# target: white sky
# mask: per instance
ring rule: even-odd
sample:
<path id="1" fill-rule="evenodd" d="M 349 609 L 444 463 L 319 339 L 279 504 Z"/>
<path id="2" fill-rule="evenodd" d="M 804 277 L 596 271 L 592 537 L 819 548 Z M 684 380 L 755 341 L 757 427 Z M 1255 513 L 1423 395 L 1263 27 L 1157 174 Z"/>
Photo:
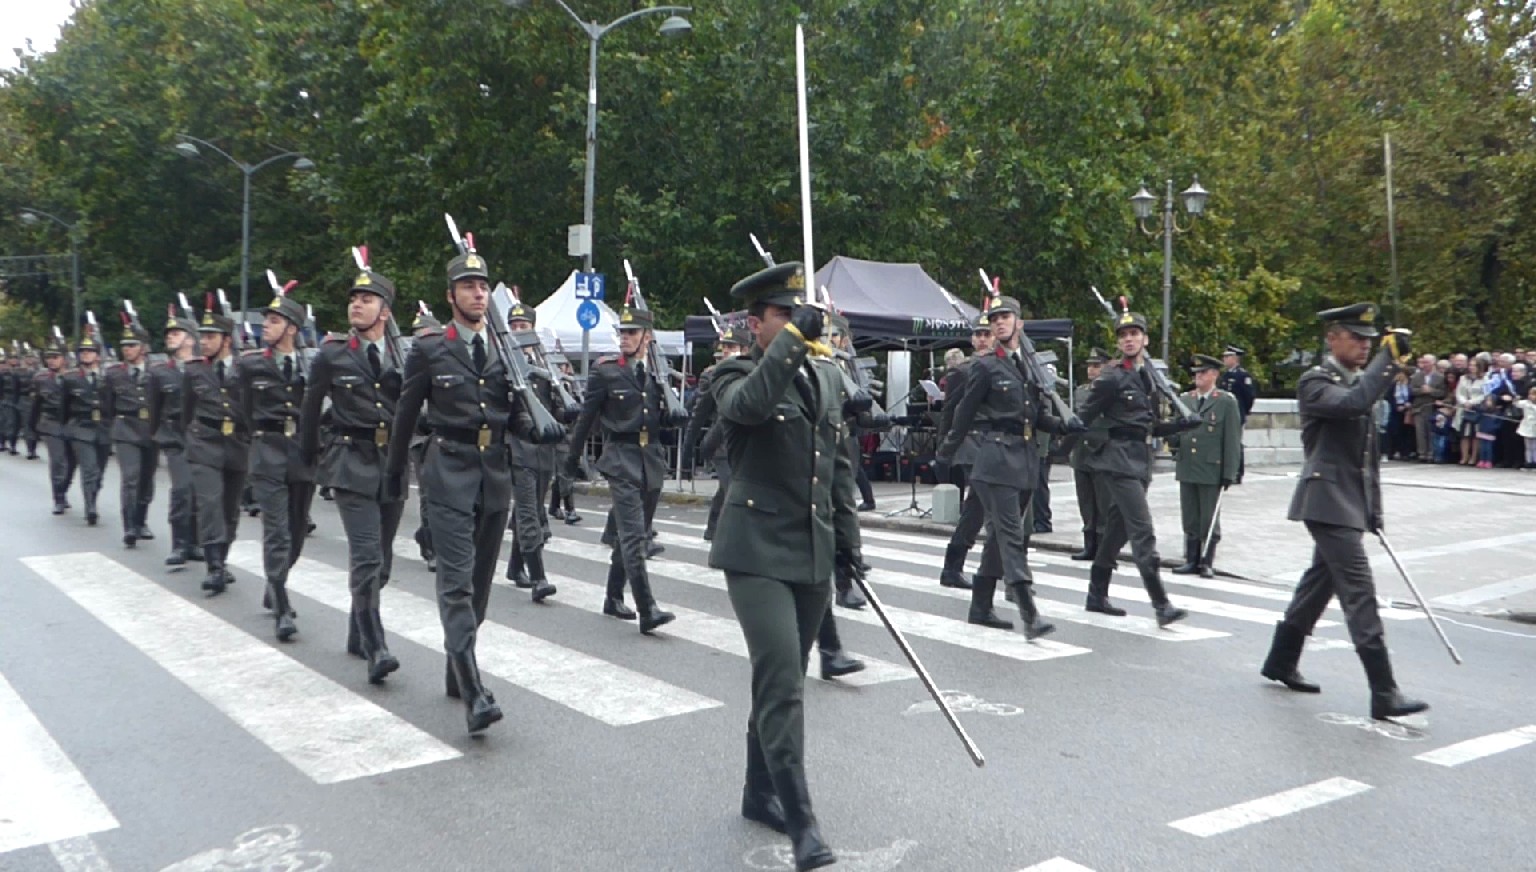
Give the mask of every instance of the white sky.
<path id="1" fill-rule="evenodd" d="M 27 39 L 32 39 L 35 51 L 44 52 L 52 49 L 58 37 L 60 27 L 73 13 L 71 0 L 0 0 L 5 11 L 0 16 L 0 68 L 14 69 L 18 62 L 14 50 L 24 45 Z"/>

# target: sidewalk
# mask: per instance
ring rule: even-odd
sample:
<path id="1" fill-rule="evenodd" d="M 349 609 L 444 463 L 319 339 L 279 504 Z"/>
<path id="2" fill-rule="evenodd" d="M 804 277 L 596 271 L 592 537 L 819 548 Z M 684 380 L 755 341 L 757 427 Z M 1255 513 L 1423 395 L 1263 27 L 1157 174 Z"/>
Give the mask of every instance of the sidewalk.
<path id="1" fill-rule="evenodd" d="M 1424 596 L 1439 610 L 1536 622 L 1536 581 L 1530 558 L 1536 549 L 1536 473 L 1395 462 L 1384 464 L 1382 472 L 1388 536 Z M 1312 545 L 1303 525 L 1285 520 L 1299 466 L 1249 468 L 1244 484 L 1228 491 L 1222 507 L 1222 538 L 1215 561 L 1218 574 L 1291 588 L 1311 560 Z M 1054 532 L 1032 536 L 1032 547 L 1055 552 L 1073 552 L 1082 544 L 1071 470 L 1058 464 L 1051 473 Z M 910 511 L 886 518 L 912 504 L 909 483 L 875 482 L 876 510 L 860 514 L 862 526 L 948 536 L 953 526 L 916 518 Z M 1148 494 L 1165 566 L 1178 565 L 1183 549 L 1177 484 L 1170 469 L 1156 472 Z M 1367 543 L 1380 593 L 1398 605 L 1412 605 L 1412 597 L 1374 536 Z M 664 503 L 706 506 L 717 486 L 713 479 L 669 481 L 663 491 Z M 917 505 L 929 509 L 931 486 L 918 484 Z M 600 483 L 577 488 L 606 496 L 606 487 Z"/>

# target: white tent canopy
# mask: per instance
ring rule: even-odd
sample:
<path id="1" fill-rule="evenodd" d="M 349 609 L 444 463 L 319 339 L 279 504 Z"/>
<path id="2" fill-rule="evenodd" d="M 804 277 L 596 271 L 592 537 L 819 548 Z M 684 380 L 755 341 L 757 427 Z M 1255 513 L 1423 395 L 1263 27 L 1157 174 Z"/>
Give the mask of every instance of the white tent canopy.
<path id="1" fill-rule="evenodd" d="M 579 355 L 582 345 L 582 330 L 575 316 L 581 301 L 575 297 L 575 277 L 577 273 L 573 270 L 561 286 L 546 299 L 535 307 L 538 314 L 538 329 L 548 348 L 561 350 L 574 362 Z M 593 355 L 618 353 L 617 314 L 605 301 L 594 301 L 599 309 L 599 322 L 590 332 L 590 350 Z M 685 352 L 683 330 L 657 330 L 653 331 L 663 353 L 669 356 L 682 356 Z"/>

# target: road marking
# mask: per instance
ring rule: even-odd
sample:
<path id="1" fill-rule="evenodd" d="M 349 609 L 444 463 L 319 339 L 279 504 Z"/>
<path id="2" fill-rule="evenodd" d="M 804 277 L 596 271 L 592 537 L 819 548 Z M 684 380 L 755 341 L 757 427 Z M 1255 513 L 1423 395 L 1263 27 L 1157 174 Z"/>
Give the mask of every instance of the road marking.
<path id="1" fill-rule="evenodd" d="M 1055 857 L 1041 863 L 1019 870 L 1019 872 L 1094 872 L 1090 868 L 1076 863 L 1061 857 Z"/>
<path id="2" fill-rule="evenodd" d="M 1209 837 L 1288 815 L 1372 790 L 1370 785 L 1342 777 L 1335 777 L 1221 809 L 1171 822 L 1169 826 L 1200 837 Z"/>
<path id="3" fill-rule="evenodd" d="M 330 784 L 461 757 L 456 750 L 391 713 L 115 561 L 95 552 L 23 558 L 24 563 L 256 738 L 317 783 Z M 258 543 L 245 542 L 248 553 L 259 555 Z"/>
<path id="4" fill-rule="evenodd" d="M 886 614 L 906 633 L 1019 661 L 1031 662 L 1089 653 L 1089 649 L 1048 641 L 1027 642 L 1022 635 L 1007 633 L 917 611 L 886 606 Z M 726 587 L 722 572 L 693 564 L 660 558 L 646 560 L 652 578 L 660 578 L 725 591 Z M 546 544 L 545 551 L 607 564 L 612 550 L 607 546 L 571 540 L 555 539 Z M 839 610 L 837 619 L 880 627 L 884 626 L 874 614 L 861 610 Z"/>
<path id="5" fill-rule="evenodd" d="M 48 846 L 56 862 L 63 872 L 112 872 L 111 865 L 100 852 L 93 840 L 88 836 L 79 836 L 50 843 Z"/>
<path id="6" fill-rule="evenodd" d="M 677 615 L 677 620 L 667 626 L 666 634 L 696 644 L 745 659 L 749 656 L 742 632 L 737 621 L 674 605 L 667 605 L 667 610 Z M 600 615 L 606 594 L 606 587 L 547 572 L 548 579 L 560 589 L 554 601 Z M 849 655 L 861 659 L 866 665 L 865 670 L 834 679 L 838 683 L 860 686 L 916 678 L 916 674 L 909 668 L 850 651 Z M 820 673 L 814 666 L 810 671 L 812 676 Z"/>
<path id="7" fill-rule="evenodd" d="M 8 852 L 117 828 L 119 823 L 51 735 L 5 677 L 0 674 L 0 748 L 4 748 L 4 763 L 0 765 L 0 856 Z"/>
<path id="8" fill-rule="evenodd" d="M 722 706 L 721 702 L 609 662 L 509 628 L 488 620 L 479 628 L 476 650 L 480 670 L 612 726 L 625 726 Z M 386 631 L 434 651 L 442 652 L 443 631 L 436 602 L 389 586 L 380 601 Z M 350 612 L 351 597 L 346 571 L 303 557 L 290 572 L 289 590 L 344 612 Z M 259 542 L 236 542 L 229 557 L 229 564 L 258 575 L 262 572 Z"/>
<path id="9" fill-rule="evenodd" d="M 1447 767 L 1452 767 L 1527 745 L 1536 740 L 1536 724 L 1515 729 L 1474 738 L 1416 755 L 1417 760 Z"/>
<path id="10" fill-rule="evenodd" d="M 1488 584 L 1457 593 L 1439 596 L 1430 601 L 1436 604 L 1447 606 L 1473 606 L 1492 600 L 1517 595 L 1536 589 L 1536 574 Z"/>
<path id="11" fill-rule="evenodd" d="M 1397 552 L 1399 560 L 1405 563 L 1415 560 L 1421 560 L 1464 553 L 1478 552 L 1536 542 L 1536 533 L 1502 535 L 1481 539 L 1456 541 L 1428 547 Z M 1394 566 L 1389 555 L 1382 553 L 1370 557 L 1370 564 L 1375 568 Z M 1305 569 L 1272 576 L 1273 578 L 1291 583 L 1298 583 Z"/>

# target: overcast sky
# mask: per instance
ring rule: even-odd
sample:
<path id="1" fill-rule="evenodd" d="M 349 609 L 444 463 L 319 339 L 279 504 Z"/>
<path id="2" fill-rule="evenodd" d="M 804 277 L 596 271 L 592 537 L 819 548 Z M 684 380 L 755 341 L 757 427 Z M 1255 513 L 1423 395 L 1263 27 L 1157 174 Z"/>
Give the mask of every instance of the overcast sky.
<path id="1" fill-rule="evenodd" d="M 0 6 L 4 6 L 4 13 L 0 15 L 0 68 L 13 69 L 18 63 L 14 49 L 23 46 L 27 39 L 32 39 L 35 51 L 42 52 L 50 50 L 58 38 L 60 26 L 72 15 L 72 0 L 0 0 Z"/>

